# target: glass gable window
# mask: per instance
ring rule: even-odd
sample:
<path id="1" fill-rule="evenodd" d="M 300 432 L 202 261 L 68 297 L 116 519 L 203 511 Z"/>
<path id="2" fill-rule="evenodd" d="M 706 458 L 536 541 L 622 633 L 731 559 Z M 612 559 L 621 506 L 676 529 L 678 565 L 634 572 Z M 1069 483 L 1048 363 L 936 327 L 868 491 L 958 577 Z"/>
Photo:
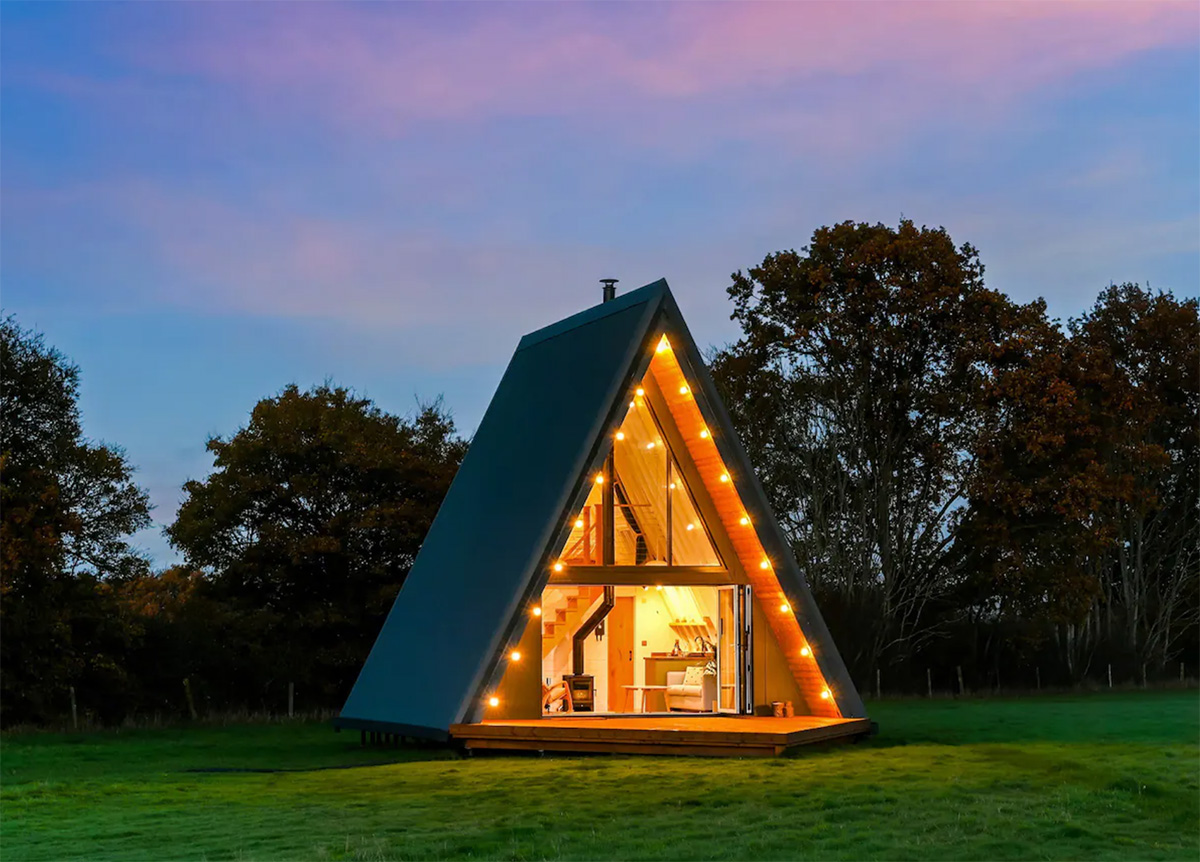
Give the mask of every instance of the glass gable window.
<path id="1" fill-rule="evenodd" d="M 605 483 L 612 482 L 612 502 L 613 566 L 722 566 L 721 560 L 674 455 L 662 433 L 658 418 L 643 393 L 634 397 L 612 442 L 611 476 L 602 473 L 594 477 L 585 504 L 572 520 L 570 533 L 559 561 L 568 566 L 603 566 L 603 548 L 606 526 Z"/>

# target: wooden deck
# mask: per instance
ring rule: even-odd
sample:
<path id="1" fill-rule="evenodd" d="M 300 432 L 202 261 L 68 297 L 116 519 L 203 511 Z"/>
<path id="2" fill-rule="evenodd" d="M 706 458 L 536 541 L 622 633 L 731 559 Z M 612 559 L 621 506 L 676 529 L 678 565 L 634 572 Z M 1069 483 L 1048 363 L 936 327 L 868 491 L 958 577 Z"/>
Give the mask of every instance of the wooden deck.
<path id="1" fill-rule="evenodd" d="M 702 715 L 648 715 L 644 717 L 616 716 L 562 717 L 528 720 L 499 720 L 453 725 L 450 729 L 451 737 L 470 749 L 665 754 L 712 756 L 775 756 L 797 746 L 859 736 L 871 732 L 869 719 L 840 719 L 805 716 L 788 718 Z"/>

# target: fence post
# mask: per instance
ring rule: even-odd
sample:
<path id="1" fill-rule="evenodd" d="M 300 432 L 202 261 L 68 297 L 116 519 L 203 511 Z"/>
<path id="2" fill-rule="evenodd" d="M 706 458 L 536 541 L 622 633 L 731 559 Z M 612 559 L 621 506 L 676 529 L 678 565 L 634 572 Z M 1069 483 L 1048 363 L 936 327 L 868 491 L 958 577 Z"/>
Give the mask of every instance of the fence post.
<path id="1" fill-rule="evenodd" d="M 877 666 L 875 674 L 875 689 L 876 699 L 881 698 L 881 671 Z M 1182 670 L 1183 666 L 1181 662 L 1181 682 L 1183 677 L 1183 672 Z"/>
<path id="2" fill-rule="evenodd" d="M 931 669 L 927 667 L 927 689 L 928 697 L 932 699 L 932 688 Z"/>
<path id="3" fill-rule="evenodd" d="M 73 685 L 69 687 L 72 724 L 73 730 L 78 730 L 77 711 L 77 706 L 75 688 Z"/>
<path id="4" fill-rule="evenodd" d="M 289 682 L 288 689 L 288 717 L 290 718 L 294 717 L 294 682 Z"/>
<path id="5" fill-rule="evenodd" d="M 1036 685 L 1038 691 L 1042 690 L 1041 689 L 1040 670 L 1040 665 L 1039 667 L 1035 667 Z"/>
<path id="6" fill-rule="evenodd" d="M 958 694 L 961 696 L 965 694 L 965 689 L 964 685 L 961 665 L 957 665 L 956 668 L 958 687 Z"/>
<path id="7" fill-rule="evenodd" d="M 190 716 L 192 720 L 197 720 L 197 714 L 194 703 L 190 682 L 190 678 L 185 677 L 183 681 L 183 685 Z"/>
<path id="8" fill-rule="evenodd" d="M 1112 689 L 1113 685 L 1112 676 L 1112 671 L 1111 662 L 1107 666 L 1107 670 L 1108 688 Z"/>

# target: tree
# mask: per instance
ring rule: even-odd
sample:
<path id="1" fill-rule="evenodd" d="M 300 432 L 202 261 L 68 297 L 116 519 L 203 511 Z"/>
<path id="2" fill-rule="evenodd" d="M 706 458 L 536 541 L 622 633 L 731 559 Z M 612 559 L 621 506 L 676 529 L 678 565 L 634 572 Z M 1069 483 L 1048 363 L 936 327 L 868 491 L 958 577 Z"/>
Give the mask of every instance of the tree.
<path id="1" fill-rule="evenodd" d="M 189 565 L 211 575 L 214 595 L 240 614 L 239 633 L 249 647 L 241 675 L 258 687 L 260 697 L 267 686 L 295 681 L 313 697 L 332 704 L 345 695 L 412 563 L 467 447 L 439 403 L 423 407 L 411 421 L 391 416 L 349 390 L 327 384 L 302 393 L 295 385 L 255 406 L 247 426 L 228 439 L 212 438 L 206 444 L 216 463 L 209 478 L 185 484 L 186 498 L 167 534 Z"/>
<path id="2" fill-rule="evenodd" d="M 905 219 L 897 228 L 848 222 L 816 230 L 806 249 L 770 254 L 760 266 L 735 274 L 729 291 L 742 339 L 713 356 L 713 370 L 756 469 L 853 670 L 864 675 L 886 655 L 901 656 L 931 634 L 930 613 L 964 577 L 956 540 L 983 415 L 982 395 L 991 363 L 1003 345 L 1044 321 L 1043 305 L 1018 306 L 983 285 L 983 267 L 971 245 L 956 246 L 944 229 L 917 228 Z"/>
<path id="3" fill-rule="evenodd" d="M 1171 657 L 1178 639 L 1200 620 L 1197 592 L 1200 586 L 1200 327 L 1197 299 L 1179 301 L 1170 293 L 1154 293 L 1131 283 L 1105 289 L 1091 311 L 1070 323 L 1072 338 L 1097 366 L 1121 381 L 1129 406 L 1115 422 L 1112 469 L 1123 491 L 1111 499 L 1103 514 L 1113 540 L 1102 563 L 1103 615 L 1106 634 L 1135 666 L 1162 665 Z"/>
<path id="4" fill-rule="evenodd" d="M 35 334 L 21 329 L 11 316 L 0 323 L 0 539 L 0 651 L 4 722 L 46 718 L 64 703 L 67 686 L 87 687 L 90 680 L 120 676 L 119 652 L 127 637 L 112 627 L 111 591 L 101 582 L 135 575 L 145 570 L 146 560 L 128 544 L 128 535 L 150 524 L 147 494 L 132 482 L 132 471 L 120 449 L 89 441 L 83 436 L 78 407 L 78 369 Z"/>

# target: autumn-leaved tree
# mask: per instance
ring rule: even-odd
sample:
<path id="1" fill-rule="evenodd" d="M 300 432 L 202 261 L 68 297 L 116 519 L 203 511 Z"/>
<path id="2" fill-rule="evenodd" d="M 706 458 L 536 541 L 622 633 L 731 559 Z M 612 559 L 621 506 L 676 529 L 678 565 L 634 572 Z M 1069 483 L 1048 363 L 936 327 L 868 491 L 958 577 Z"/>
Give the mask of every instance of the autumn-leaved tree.
<path id="1" fill-rule="evenodd" d="M 130 534 L 150 524 L 147 494 L 132 481 L 132 471 L 120 449 L 88 440 L 82 434 L 78 404 L 79 370 L 36 334 L 23 329 L 10 317 L 0 322 L 0 661 L 3 721 L 43 720 L 66 709 L 68 686 L 76 687 L 86 708 L 101 711 L 118 700 L 113 692 L 125 683 L 121 657 L 129 639 L 115 612 L 110 583 L 145 572 L 148 562 L 128 544 Z"/>
<path id="2" fill-rule="evenodd" d="M 247 699 L 267 697 L 291 681 L 302 689 L 307 703 L 337 704 L 352 682 L 404 580 L 467 446 L 440 405 L 425 406 L 412 420 L 389 415 L 348 389 L 326 385 L 303 391 L 292 385 L 254 407 L 248 425 L 228 439 L 213 438 L 207 443 L 215 462 L 211 476 L 185 484 L 186 498 L 167 534 L 190 566 L 209 574 L 214 598 L 226 604 L 228 638 L 243 644 L 240 666 L 227 671 L 247 687 Z"/>
<path id="3" fill-rule="evenodd" d="M 761 265 L 735 274 L 729 292 L 743 337 L 713 357 L 713 369 L 739 431 L 807 577 L 818 596 L 841 650 L 861 679 L 883 658 L 902 658 L 931 634 L 931 613 L 965 577 L 955 543 L 983 417 L 983 392 L 996 350 L 1044 320 L 1043 305 L 1018 306 L 983 285 L 983 267 L 974 248 L 955 244 L 944 229 L 919 228 L 905 219 L 897 228 L 848 222 L 817 230 L 806 249 L 770 254 Z"/>

